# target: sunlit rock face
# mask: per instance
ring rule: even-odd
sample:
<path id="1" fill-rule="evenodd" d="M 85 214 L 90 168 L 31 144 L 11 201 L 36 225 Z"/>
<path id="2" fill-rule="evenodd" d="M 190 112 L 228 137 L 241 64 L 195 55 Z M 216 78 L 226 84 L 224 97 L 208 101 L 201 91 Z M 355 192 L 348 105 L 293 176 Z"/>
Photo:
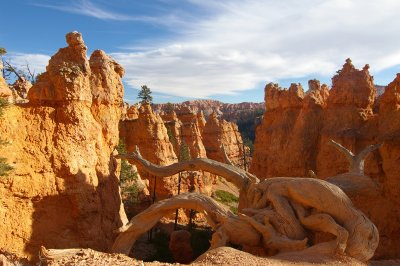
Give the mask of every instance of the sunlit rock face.
<path id="1" fill-rule="evenodd" d="M 367 64 L 361 71 L 354 67 L 350 59 L 347 59 L 343 67 L 332 79 L 332 85 L 331 89 L 315 80 L 309 81 L 309 89 L 305 94 L 298 84 L 292 84 L 288 90 L 282 89 L 275 84 L 268 84 L 265 89 L 266 111 L 261 125 L 257 128 L 254 154 L 250 171 L 262 178 L 267 178 L 279 176 L 309 176 L 309 170 L 313 170 L 319 178 L 325 179 L 348 171 L 349 164 L 345 156 L 328 143 L 331 138 L 356 153 L 369 145 L 377 143 L 383 143 L 383 147 L 367 156 L 365 163 L 365 174 L 373 179 L 380 189 L 378 194 L 370 195 L 359 194 L 350 196 L 356 207 L 362 210 L 378 227 L 380 234 L 380 243 L 375 255 L 376 258 L 395 258 L 400 254 L 400 240 L 396 237 L 400 232 L 400 209 L 396 207 L 400 205 L 400 184 L 399 180 L 400 136 L 399 132 L 400 118 L 399 94 L 400 82 L 400 74 L 386 88 L 384 93 L 377 99 L 375 86 Z"/>
<path id="2" fill-rule="evenodd" d="M 45 72 L 38 76 L 38 80 L 28 92 L 29 103 L 16 105 L 8 108 L 0 122 L 0 135 L 10 143 L 0 147 L 0 153 L 5 154 L 9 162 L 14 168 L 8 176 L 0 178 L 0 243 L 0 249 L 25 257 L 36 259 L 41 245 L 51 248 L 89 247 L 94 249 L 107 251 L 116 236 L 113 232 L 127 220 L 121 204 L 118 182 L 118 163 L 112 156 L 114 149 L 118 142 L 118 125 L 122 109 L 123 86 L 121 80 L 124 71 L 122 67 L 102 51 L 94 51 L 89 61 L 86 56 L 86 47 L 79 32 L 71 32 L 66 35 L 68 46 L 59 50 L 50 60 Z"/>
<path id="3" fill-rule="evenodd" d="M 230 160 L 233 164 L 243 168 L 244 156 L 244 150 L 243 141 L 238 129 L 237 125 L 231 122 L 218 118 L 216 113 L 214 111 L 208 118 L 203 130 L 203 141 L 206 148 L 207 156 L 208 158 L 222 162 L 225 162 L 223 151 L 224 148 L 226 154 Z"/>
<path id="4" fill-rule="evenodd" d="M 284 89 L 273 83 L 267 84 L 265 88 L 265 102 L 267 111 L 264 115 L 261 125 L 257 127 L 256 132 L 255 150 L 253 156 L 250 170 L 261 178 L 277 176 L 305 176 L 309 169 L 315 169 L 315 159 L 317 155 L 318 135 L 323 125 L 322 121 L 323 109 L 326 105 L 326 98 L 329 93 L 326 85 L 320 86 L 319 81 L 309 81 L 310 89 L 306 94 L 300 84 L 291 84 L 290 89 Z"/>

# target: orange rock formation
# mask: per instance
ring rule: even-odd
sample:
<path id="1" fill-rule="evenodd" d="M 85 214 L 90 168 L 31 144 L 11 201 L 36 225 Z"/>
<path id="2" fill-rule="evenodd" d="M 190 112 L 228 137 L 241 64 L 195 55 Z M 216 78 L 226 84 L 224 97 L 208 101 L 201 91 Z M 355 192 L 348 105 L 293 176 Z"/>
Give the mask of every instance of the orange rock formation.
<path id="1" fill-rule="evenodd" d="M 0 123 L 0 135 L 11 143 L 1 147 L 0 153 L 5 155 L 14 169 L 8 176 L 0 178 L 0 249 L 30 258 L 37 258 L 40 245 L 53 248 L 90 247 L 99 250 L 108 250 L 116 235 L 112 232 L 126 222 L 126 217 L 121 204 L 118 182 L 117 161 L 112 158 L 113 151 L 118 142 L 118 122 L 120 118 L 122 106 L 123 86 L 121 80 L 123 68 L 102 51 L 95 51 L 89 61 L 86 56 L 86 47 L 79 33 L 73 32 L 66 35 L 68 47 L 60 49 L 50 60 L 45 72 L 39 76 L 37 82 L 28 92 L 29 103 L 11 106 L 6 111 Z"/>
<path id="2" fill-rule="evenodd" d="M 235 165 L 243 167 L 243 155 L 244 151 L 243 146 L 243 141 L 239 132 L 236 124 L 224 120 L 217 117 L 216 113 L 212 113 L 209 117 L 207 122 L 203 130 L 203 141 L 206 148 L 208 158 L 212 159 L 217 161 L 224 162 L 224 158 L 223 151 L 221 147 L 223 146 L 228 157 Z"/>
<path id="3" fill-rule="evenodd" d="M 120 136 L 125 142 L 127 151 L 130 152 L 134 151 L 137 145 L 143 156 L 153 163 L 161 165 L 168 165 L 178 161 L 172 144 L 169 139 L 167 130 L 161 117 L 153 112 L 151 107 L 148 103 L 140 107 L 138 117 L 137 119 L 125 120 L 120 122 Z M 177 193 L 177 185 L 178 181 L 177 176 L 169 177 L 157 180 L 156 187 L 157 200 L 168 197 Z M 142 171 L 142 170 L 139 166 L 138 168 L 140 176 L 149 180 L 151 193 L 153 193 L 154 185 L 154 177 Z"/>
<path id="4" fill-rule="evenodd" d="M 251 172 L 262 178 L 277 176 L 308 176 L 308 171 L 313 170 L 319 178 L 325 179 L 349 171 L 349 164 L 345 157 L 332 146 L 327 144 L 331 138 L 356 153 L 371 144 L 383 143 L 382 147 L 368 156 L 365 162 L 365 174 L 373 179 L 381 189 L 379 194 L 374 196 L 364 195 L 351 196 L 355 206 L 360 209 L 377 225 L 380 235 L 380 244 L 375 254 L 376 258 L 392 258 L 400 255 L 400 241 L 397 237 L 400 233 L 400 195 L 398 174 L 400 170 L 398 159 L 400 155 L 400 137 L 399 133 L 400 117 L 400 100 L 399 96 L 400 80 L 399 73 L 393 82 L 388 85 L 379 102 L 379 108 L 374 110 L 377 100 L 373 79 L 368 70 L 368 64 L 361 70 L 356 69 L 349 58 L 341 69 L 332 79 L 332 89 L 328 90 L 326 85 L 319 86 L 318 81 L 310 81 L 309 85 L 310 89 L 306 94 L 299 85 L 294 84 L 287 90 L 280 89 L 277 85 L 269 84 L 265 87 L 266 94 L 265 98 L 267 111 L 265 112 L 262 124 L 257 129 L 255 147 L 251 168 Z"/>

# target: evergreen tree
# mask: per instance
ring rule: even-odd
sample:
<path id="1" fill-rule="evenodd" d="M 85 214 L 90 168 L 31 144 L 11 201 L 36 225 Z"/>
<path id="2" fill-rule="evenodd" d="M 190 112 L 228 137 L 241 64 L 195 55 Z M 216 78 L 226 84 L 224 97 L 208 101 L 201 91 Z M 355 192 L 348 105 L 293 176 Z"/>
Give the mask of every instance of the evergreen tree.
<path id="1" fill-rule="evenodd" d="M 141 103 L 143 104 L 148 103 L 152 103 L 152 101 L 153 99 L 151 95 L 152 91 L 146 85 L 142 85 L 144 86 L 141 86 L 141 90 L 139 91 L 138 96 L 137 98 L 141 99 Z"/>
<path id="2" fill-rule="evenodd" d="M 189 161 L 191 159 L 190 150 L 188 146 L 184 140 L 182 140 L 180 147 L 179 161 Z"/>
<path id="3" fill-rule="evenodd" d="M 166 113 L 171 113 L 173 112 L 175 108 L 173 104 L 171 102 L 167 102 L 164 109 Z"/>

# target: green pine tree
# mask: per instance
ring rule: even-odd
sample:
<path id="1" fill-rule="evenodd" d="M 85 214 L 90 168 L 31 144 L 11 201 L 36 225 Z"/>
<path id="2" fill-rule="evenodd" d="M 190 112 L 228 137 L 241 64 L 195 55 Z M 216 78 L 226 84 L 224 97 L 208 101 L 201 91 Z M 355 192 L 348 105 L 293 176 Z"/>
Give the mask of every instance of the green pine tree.
<path id="1" fill-rule="evenodd" d="M 137 98 L 141 99 L 141 103 L 143 104 L 148 103 L 152 103 L 152 101 L 153 99 L 151 95 L 152 91 L 146 85 L 142 85 L 144 86 L 141 86 L 141 90 L 139 91 L 138 96 Z"/>
<path id="2" fill-rule="evenodd" d="M 189 161 L 191 159 L 190 150 L 188 146 L 184 140 L 183 139 L 180 146 L 179 161 Z"/>

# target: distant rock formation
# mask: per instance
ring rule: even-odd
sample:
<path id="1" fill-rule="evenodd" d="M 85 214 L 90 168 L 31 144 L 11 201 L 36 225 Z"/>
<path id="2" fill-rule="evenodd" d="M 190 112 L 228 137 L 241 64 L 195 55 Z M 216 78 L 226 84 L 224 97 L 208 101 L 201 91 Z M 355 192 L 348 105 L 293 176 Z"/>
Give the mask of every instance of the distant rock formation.
<path id="1" fill-rule="evenodd" d="M 242 115 L 256 110 L 264 109 L 265 107 L 264 103 L 260 103 L 246 102 L 232 104 L 228 103 L 224 103 L 219 101 L 213 100 L 193 100 L 189 101 L 185 101 L 181 103 L 176 104 L 172 104 L 173 107 L 178 109 L 184 106 L 189 108 L 195 113 L 199 113 L 201 110 L 207 118 L 213 112 L 225 119 L 229 121 L 233 121 Z M 155 112 L 159 112 L 164 111 L 168 108 L 167 104 L 153 104 L 153 108 Z"/>
<path id="2" fill-rule="evenodd" d="M 14 169 L 8 176 L 0 177 L 0 249 L 25 257 L 36 259 L 41 245 L 57 248 L 88 247 L 98 250 L 108 250 L 115 237 L 113 231 L 127 221 L 121 202 L 118 181 L 118 162 L 112 157 L 114 149 L 118 142 L 118 122 L 121 117 L 123 89 L 121 78 L 124 73 L 123 68 L 102 51 L 94 51 L 89 61 L 86 56 L 86 47 L 79 32 L 71 32 L 66 35 L 68 46 L 59 50 L 50 60 L 45 72 L 39 75 L 37 82 L 28 92 L 29 103 L 9 106 L 0 122 L 0 135 L 10 143 L 0 147 L 0 153 L 5 155 Z"/>
<path id="3" fill-rule="evenodd" d="M 163 121 L 160 116 L 154 112 L 149 104 L 145 104 L 140 107 L 137 118 L 121 121 L 119 126 L 121 139 L 125 142 L 127 151 L 130 152 L 134 151 L 136 146 L 138 146 L 143 156 L 153 163 L 164 165 L 168 165 L 178 161 L 172 144 L 169 139 L 166 128 Z M 169 177 L 157 180 L 156 184 L 157 199 L 161 199 L 166 198 L 177 193 L 177 189 L 178 177 L 177 176 Z M 154 178 L 143 171 L 138 167 L 140 176 L 149 180 L 151 189 L 152 192 L 154 188 Z M 130 107 L 131 112 L 134 113 L 133 109 Z"/>
<path id="4" fill-rule="evenodd" d="M 238 130 L 237 125 L 231 122 L 228 122 L 217 117 L 216 113 L 212 113 L 209 117 L 203 131 L 203 141 L 206 148 L 208 158 L 218 161 L 223 162 L 225 161 L 223 151 L 224 150 L 232 163 L 244 169 L 244 147 L 242 138 Z"/>
<path id="5" fill-rule="evenodd" d="M 243 142 L 236 125 L 216 117 L 214 113 L 213 118 L 206 122 L 202 112 L 196 113 L 188 106 L 178 106 L 173 110 L 163 111 L 158 114 L 152 111 L 150 105 L 145 105 L 139 108 L 139 113 L 137 116 L 137 107 L 133 106 L 128 108 L 125 120 L 120 121 L 120 136 L 125 142 L 128 153 L 134 151 L 136 146 L 138 146 L 144 158 L 156 164 L 163 165 L 168 165 L 181 160 L 187 160 L 191 158 L 210 158 L 224 162 L 225 159 L 223 155 L 222 144 L 229 159 L 237 166 L 243 167 Z M 216 181 L 216 176 L 208 173 L 196 171 L 190 171 L 182 174 L 181 193 L 189 191 L 197 191 L 211 196 L 212 188 Z M 178 185 L 177 176 L 171 177 L 163 178 L 161 182 L 157 181 L 156 188 L 156 201 L 177 194 Z M 140 175 L 150 181 L 150 191 L 154 191 L 154 178 L 143 171 L 139 168 Z"/>
<path id="6" fill-rule="evenodd" d="M 397 236 L 400 231 L 400 211 L 398 207 L 400 203 L 400 185 L 398 175 L 400 168 L 398 158 L 400 158 L 400 99 L 399 95 L 400 81 L 399 73 L 394 81 L 387 86 L 385 91 L 379 99 L 379 105 L 376 109 L 377 93 L 367 66 L 360 70 L 354 67 L 349 58 L 343 66 L 332 79 L 332 90 L 325 85 L 320 86 L 318 81 L 312 80 L 309 83 L 310 90 L 304 94 L 302 87 L 293 83 L 288 90 L 284 90 L 273 84 L 268 84 L 265 89 L 266 111 L 261 125 L 257 128 L 254 154 L 250 171 L 261 178 L 267 178 L 275 176 L 308 176 L 311 169 L 318 178 L 324 179 L 348 172 L 349 168 L 349 161 L 335 148 L 327 143 L 332 139 L 356 154 L 369 145 L 383 143 L 381 147 L 366 157 L 365 166 L 365 175 L 369 176 L 381 189 L 380 194 L 372 196 L 360 195 L 351 197 L 356 207 L 361 209 L 378 227 L 380 234 L 380 243 L 376 253 L 376 258 L 392 258 L 400 255 L 400 241 Z"/>

